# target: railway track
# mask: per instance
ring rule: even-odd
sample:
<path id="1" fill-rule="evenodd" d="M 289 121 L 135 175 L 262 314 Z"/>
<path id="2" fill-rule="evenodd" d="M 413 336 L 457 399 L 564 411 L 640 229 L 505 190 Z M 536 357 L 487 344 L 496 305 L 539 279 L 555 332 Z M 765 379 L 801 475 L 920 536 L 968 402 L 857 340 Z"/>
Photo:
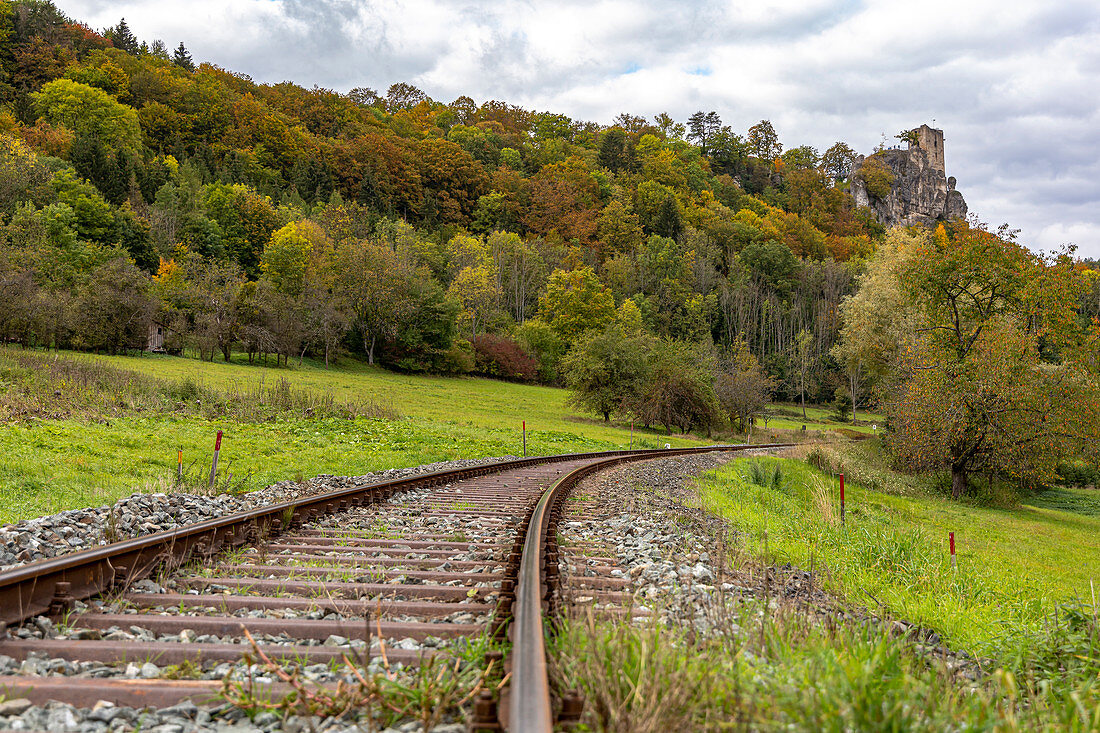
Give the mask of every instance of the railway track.
<path id="1" fill-rule="evenodd" d="M 21 664 L 20 674 L 0 675 L 0 690 L 7 700 L 24 699 L 39 706 L 52 700 L 87 709 L 106 701 L 120 708 L 187 709 L 219 701 L 225 675 L 244 674 L 271 698 L 295 691 L 300 676 L 326 689 L 340 684 L 333 664 L 352 658 L 372 672 L 398 665 L 420 665 L 466 640 L 512 638 L 510 660 L 490 650 L 485 661 L 501 684 L 486 685 L 473 705 L 473 730 L 551 731 L 555 717 L 567 722 L 579 715 L 578 699 L 552 700 L 546 673 L 543 618 L 562 603 L 557 528 L 569 490 L 586 475 L 628 461 L 716 450 L 741 450 L 751 446 L 713 446 L 705 448 L 608 452 L 515 460 L 358 486 L 35 563 L 0 573 L 0 620 L 6 627 L 0 653 Z M 624 599 L 624 581 L 611 575 L 606 558 L 589 557 L 576 581 L 591 598 L 613 605 Z M 290 680 L 271 675 L 269 662 L 288 664 L 297 671 Z M 187 671 L 206 679 L 164 679 L 166 669 Z"/>

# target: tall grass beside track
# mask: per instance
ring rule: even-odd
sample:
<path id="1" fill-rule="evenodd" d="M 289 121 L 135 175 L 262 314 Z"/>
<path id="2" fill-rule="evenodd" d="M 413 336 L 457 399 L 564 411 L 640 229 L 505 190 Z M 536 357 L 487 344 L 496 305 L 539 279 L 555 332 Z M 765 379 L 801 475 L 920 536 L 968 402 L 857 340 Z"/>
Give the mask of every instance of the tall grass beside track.
<path id="1" fill-rule="evenodd" d="M 1030 506 L 999 508 L 953 501 L 922 486 L 916 479 L 895 474 L 876 461 L 873 444 L 848 447 L 802 449 L 809 461 L 830 471 L 820 470 L 799 459 L 741 458 L 726 465 L 700 482 L 701 500 L 709 510 L 729 519 L 739 530 L 744 551 L 767 563 L 792 563 L 804 569 L 815 568 L 825 587 L 854 605 L 882 615 L 919 624 L 939 634 L 950 647 L 976 655 L 987 673 L 999 668 L 1010 671 L 1027 695 L 1077 693 L 1096 717 L 1089 731 L 1100 725 L 1100 608 L 1095 604 L 1100 587 L 1100 517 Z M 837 469 L 858 480 L 846 483 L 847 523 L 840 524 Z M 951 569 L 948 532 L 956 536 L 958 569 Z"/>
<path id="2" fill-rule="evenodd" d="M 853 732 L 901 731 L 1100 731 L 1100 682 L 1078 679 L 1069 683 L 1022 686 L 1013 674 L 999 670 L 972 683 L 960 679 L 933 658 L 920 655 L 911 643 L 869 627 L 824 625 L 796 609 L 781 604 L 764 614 L 760 602 L 741 605 L 736 622 L 705 638 L 677 628 L 666 629 L 649 622 L 634 625 L 579 617 L 566 620 L 550 643 L 551 677 L 558 689 L 581 689 L 586 699 L 583 730 L 647 733 L 732 730 Z"/>

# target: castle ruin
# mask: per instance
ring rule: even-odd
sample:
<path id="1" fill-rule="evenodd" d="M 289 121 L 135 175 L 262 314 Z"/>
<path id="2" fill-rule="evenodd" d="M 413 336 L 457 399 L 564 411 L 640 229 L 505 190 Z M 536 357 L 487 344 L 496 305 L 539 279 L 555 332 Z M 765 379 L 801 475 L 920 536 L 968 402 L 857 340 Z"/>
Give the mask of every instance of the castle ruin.
<path id="1" fill-rule="evenodd" d="M 907 149 L 885 149 L 866 157 L 857 157 L 850 178 L 850 192 L 858 206 L 865 206 L 871 209 L 879 222 L 886 226 L 924 224 L 966 217 L 967 206 L 961 193 L 955 190 L 955 178 L 946 176 L 943 131 L 924 124 L 914 130 Z M 868 160 L 873 158 L 885 166 L 893 176 L 889 193 L 885 195 L 877 195 L 869 191 L 861 172 Z"/>

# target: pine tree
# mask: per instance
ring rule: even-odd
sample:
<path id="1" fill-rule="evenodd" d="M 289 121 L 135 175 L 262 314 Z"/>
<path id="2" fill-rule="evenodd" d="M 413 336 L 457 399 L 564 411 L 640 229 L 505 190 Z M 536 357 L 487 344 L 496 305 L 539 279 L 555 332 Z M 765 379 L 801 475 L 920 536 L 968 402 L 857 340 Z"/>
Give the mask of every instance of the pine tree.
<path id="1" fill-rule="evenodd" d="M 132 55 L 137 55 L 140 47 L 140 45 L 136 38 L 129 28 L 124 18 L 122 18 L 117 26 L 106 29 L 104 34 L 112 43 L 114 47 L 124 51 Z"/>
<path id="2" fill-rule="evenodd" d="M 712 139 L 721 129 L 721 117 L 714 111 L 705 114 L 700 110 L 689 117 L 688 130 L 688 139 L 696 141 L 699 145 L 703 155 L 707 155 L 709 143 Z"/>
<path id="3" fill-rule="evenodd" d="M 195 67 L 194 63 L 190 54 L 182 41 L 178 46 L 173 53 L 172 60 L 174 64 L 188 71 L 194 71 Z"/>
<path id="4" fill-rule="evenodd" d="M 662 236 L 679 241 L 683 231 L 683 223 L 678 203 L 670 193 L 665 199 L 658 209 L 652 225 L 653 232 Z"/>

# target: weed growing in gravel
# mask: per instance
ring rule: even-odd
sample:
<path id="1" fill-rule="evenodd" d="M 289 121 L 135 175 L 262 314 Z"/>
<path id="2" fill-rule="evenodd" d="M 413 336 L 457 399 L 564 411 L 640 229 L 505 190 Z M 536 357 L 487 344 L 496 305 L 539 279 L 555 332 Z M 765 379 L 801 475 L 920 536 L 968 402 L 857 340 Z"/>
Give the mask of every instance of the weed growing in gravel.
<path id="1" fill-rule="evenodd" d="M 201 664 L 197 664 L 191 660 L 186 659 L 179 664 L 173 665 L 169 665 L 163 668 L 160 675 L 162 679 L 176 680 L 201 679 L 203 672 Z"/>
<path id="2" fill-rule="evenodd" d="M 371 673 L 369 660 L 351 650 L 343 656 L 343 666 L 335 669 L 353 681 L 340 680 L 335 687 L 308 682 L 299 675 L 300 664 L 280 664 L 267 656 L 249 633 L 244 631 L 253 651 L 244 660 L 248 665 L 257 664 L 268 674 L 291 687 L 292 692 L 280 699 L 271 699 L 253 685 L 251 675 L 242 679 L 229 675 L 223 681 L 222 698 L 254 717 L 261 712 L 268 711 L 287 717 L 291 715 L 334 717 L 349 714 L 383 728 L 412 718 L 427 731 L 445 720 L 465 716 L 465 709 L 482 689 L 499 690 L 500 684 L 499 661 L 489 659 L 485 652 L 500 649 L 488 636 L 473 640 L 462 650 L 448 650 L 422 660 L 418 666 L 412 667 L 391 664 L 387 659 L 385 645 L 380 648 L 381 669 Z"/>

